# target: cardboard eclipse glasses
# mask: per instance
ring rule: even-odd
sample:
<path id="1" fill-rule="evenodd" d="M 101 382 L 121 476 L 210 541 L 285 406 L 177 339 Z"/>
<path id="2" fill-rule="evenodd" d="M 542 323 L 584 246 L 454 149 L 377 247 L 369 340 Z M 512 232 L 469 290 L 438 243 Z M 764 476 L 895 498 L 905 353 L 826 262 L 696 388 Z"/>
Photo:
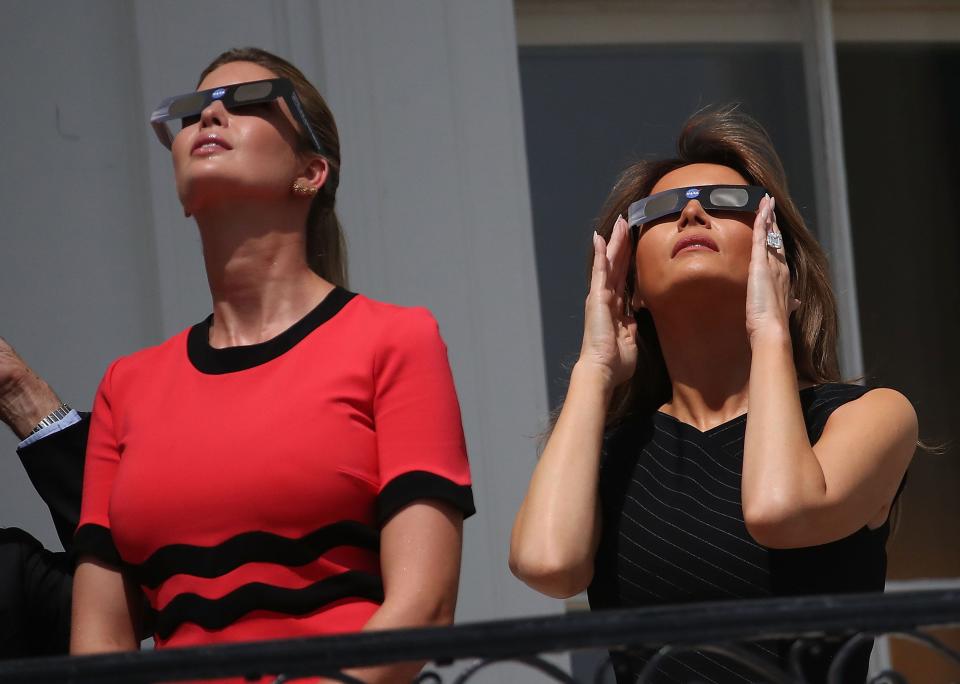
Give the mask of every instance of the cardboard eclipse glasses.
<path id="1" fill-rule="evenodd" d="M 198 117 L 205 108 L 218 99 L 228 110 L 236 108 L 270 102 L 282 98 L 309 138 L 314 149 L 320 154 L 326 156 L 326 152 L 309 124 L 300 100 L 291 82 L 285 78 L 272 79 L 241 83 L 170 97 L 162 101 L 151 115 L 150 122 L 160 142 L 170 150 L 176 132 L 170 129 L 169 121 L 178 119 L 182 120 L 192 117 Z"/>
<path id="2" fill-rule="evenodd" d="M 763 187 L 748 185 L 706 185 L 676 188 L 651 195 L 629 205 L 628 212 L 628 224 L 631 229 L 636 228 L 644 224 L 682 211 L 688 202 L 697 199 L 705 210 L 734 211 L 757 211 L 760 202 L 767 192 Z"/>

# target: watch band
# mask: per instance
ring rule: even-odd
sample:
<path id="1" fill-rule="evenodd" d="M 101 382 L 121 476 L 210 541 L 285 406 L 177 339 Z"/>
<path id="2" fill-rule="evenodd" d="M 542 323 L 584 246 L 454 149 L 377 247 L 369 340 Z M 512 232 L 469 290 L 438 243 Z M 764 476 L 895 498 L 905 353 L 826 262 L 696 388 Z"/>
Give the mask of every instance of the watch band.
<path id="1" fill-rule="evenodd" d="M 72 408 L 67 403 L 61 403 L 56 409 L 40 420 L 40 421 L 29 434 L 34 434 L 39 431 L 56 423 L 66 417 L 71 412 Z"/>

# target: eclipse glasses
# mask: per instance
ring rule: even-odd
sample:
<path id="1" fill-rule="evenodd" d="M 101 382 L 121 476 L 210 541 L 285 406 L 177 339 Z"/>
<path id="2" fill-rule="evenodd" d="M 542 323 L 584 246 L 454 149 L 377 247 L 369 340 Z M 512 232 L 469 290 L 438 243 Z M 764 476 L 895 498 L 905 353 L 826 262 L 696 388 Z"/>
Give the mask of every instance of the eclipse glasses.
<path id="1" fill-rule="evenodd" d="M 682 211 L 688 202 L 695 199 L 707 210 L 734 211 L 756 211 L 762 198 L 767 192 L 763 187 L 749 185 L 707 185 L 676 188 L 651 195 L 629 205 L 628 212 L 628 224 L 631 229 L 641 225 Z"/>
<path id="2" fill-rule="evenodd" d="M 217 99 L 229 110 L 273 101 L 282 98 L 309 138 L 314 149 L 321 155 L 326 155 L 326 152 L 314 133 L 303 110 L 301 102 L 291 82 L 285 78 L 270 79 L 236 84 L 175 96 L 163 100 L 150 117 L 150 123 L 161 143 L 169 149 L 177 132 L 170 129 L 169 121 L 181 119 L 181 128 L 194 123 L 191 118 L 198 119 L 202 111 Z"/>

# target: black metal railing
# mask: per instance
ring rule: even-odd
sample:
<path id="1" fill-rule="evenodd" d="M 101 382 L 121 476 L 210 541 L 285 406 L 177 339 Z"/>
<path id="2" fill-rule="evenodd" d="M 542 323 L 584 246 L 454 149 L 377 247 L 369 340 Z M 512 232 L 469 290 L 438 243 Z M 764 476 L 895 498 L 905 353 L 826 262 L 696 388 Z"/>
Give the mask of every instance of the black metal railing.
<path id="1" fill-rule="evenodd" d="M 433 664 L 417 682 L 464 684 L 487 667 L 509 661 L 541 671 L 547 680 L 577 684 L 573 678 L 542 657 L 546 654 L 589 649 L 631 650 L 641 647 L 652 653 L 638 681 L 646 682 L 663 661 L 694 648 L 726 658 L 755 673 L 757 680 L 781 684 L 807 684 L 799 663 L 806 651 L 827 636 L 847 640 L 833 658 L 827 684 L 845 684 L 844 667 L 857 646 L 879 635 L 897 634 L 917 641 L 960 666 L 960 654 L 924 632 L 924 628 L 960 626 L 960 590 L 929 590 L 880 594 L 861 594 L 730 601 L 472 623 L 449 627 L 354 633 L 347 635 L 91 656 L 42 658 L 0 662 L 0 682 L 12 684 L 94 684 L 168 682 L 242 676 L 254 679 L 267 676 L 276 684 L 298 677 L 322 677 L 351 684 L 357 680 L 341 673 L 343 669 L 407 661 L 427 661 Z M 787 660 L 779 664 L 760 659 L 738 644 L 774 638 L 794 640 Z M 876 675 L 871 681 L 892 684 L 907 681 L 895 671 Z M 470 665 L 445 679 L 443 665 L 467 659 Z M 594 677 L 600 683 L 606 664 Z"/>

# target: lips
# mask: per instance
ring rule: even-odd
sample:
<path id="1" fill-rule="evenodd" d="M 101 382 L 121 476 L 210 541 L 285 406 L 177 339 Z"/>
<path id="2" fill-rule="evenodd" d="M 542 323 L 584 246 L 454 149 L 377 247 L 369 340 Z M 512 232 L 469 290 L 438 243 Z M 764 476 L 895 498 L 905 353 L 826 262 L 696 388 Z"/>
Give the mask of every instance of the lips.
<path id="1" fill-rule="evenodd" d="M 682 237 L 675 243 L 672 251 L 671 258 L 675 257 L 679 252 L 689 249 L 708 249 L 716 252 L 720 252 L 716 243 L 712 238 L 705 235 L 688 235 Z"/>
<path id="2" fill-rule="evenodd" d="M 232 146 L 228 143 L 219 135 L 211 133 L 199 135 L 195 140 L 191 150 L 191 154 L 204 156 L 232 149 Z"/>

